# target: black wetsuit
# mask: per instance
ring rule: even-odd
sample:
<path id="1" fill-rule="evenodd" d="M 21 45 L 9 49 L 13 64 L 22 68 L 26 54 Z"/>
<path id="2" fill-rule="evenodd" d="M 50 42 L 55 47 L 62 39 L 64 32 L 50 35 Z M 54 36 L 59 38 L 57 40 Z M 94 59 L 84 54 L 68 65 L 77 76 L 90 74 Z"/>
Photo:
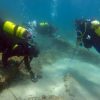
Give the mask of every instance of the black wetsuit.
<path id="1" fill-rule="evenodd" d="M 24 61 L 26 66 L 29 71 L 31 70 L 30 63 L 31 58 L 33 57 L 37 57 L 39 53 L 39 50 L 35 47 L 37 46 L 33 46 L 27 43 L 29 42 L 21 40 L 17 38 L 15 37 L 17 36 L 13 37 L 9 37 L 9 35 L 3 31 L 3 26 L 4 22 L 1 18 L 0 20 L 0 52 L 4 53 L 2 55 L 2 60 L 4 67 L 7 67 L 8 63 L 7 61 L 9 57 L 16 56 L 24 56 Z M 18 44 L 18 47 L 14 49 L 13 50 L 13 46 L 16 44 Z"/>
<path id="2" fill-rule="evenodd" d="M 85 49 L 86 48 L 90 48 L 93 47 L 100 53 L 100 39 L 99 35 L 98 37 L 97 34 L 96 34 L 94 29 L 92 29 L 91 25 L 91 21 L 81 20 L 79 20 L 76 25 L 77 26 L 77 30 L 82 32 L 84 35 L 82 39 L 82 40 L 84 44 Z M 85 23 L 86 25 L 86 33 L 85 30 Z M 87 37 L 90 36 L 90 39 Z M 85 35 L 84 33 L 85 31 Z M 78 37 L 78 34 L 77 35 Z"/>

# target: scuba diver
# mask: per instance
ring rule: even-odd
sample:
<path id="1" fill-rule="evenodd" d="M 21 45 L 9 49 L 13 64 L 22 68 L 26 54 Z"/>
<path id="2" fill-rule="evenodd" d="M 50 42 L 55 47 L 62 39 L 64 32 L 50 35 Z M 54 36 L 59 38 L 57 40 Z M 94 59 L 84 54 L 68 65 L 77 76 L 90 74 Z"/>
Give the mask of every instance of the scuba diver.
<path id="1" fill-rule="evenodd" d="M 55 27 L 47 22 L 42 22 L 38 23 L 35 21 L 31 21 L 33 22 L 29 22 L 27 26 L 26 24 L 26 27 L 32 28 L 35 32 L 40 34 L 50 36 L 54 36 L 54 34 L 57 30 Z"/>
<path id="2" fill-rule="evenodd" d="M 8 58 L 14 56 L 24 56 L 24 62 L 27 69 L 30 74 L 32 81 L 37 81 L 37 77 L 36 77 L 35 73 L 32 72 L 31 68 L 30 63 L 33 57 L 37 57 L 39 53 L 39 51 L 35 42 L 33 43 L 31 43 L 32 38 L 31 37 L 32 33 L 28 32 L 27 29 L 18 25 L 17 25 L 14 23 L 10 21 L 5 21 L 1 19 L 0 20 L 0 52 L 2 52 L 2 56 L 3 68 L 7 70 L 8 68 L 9 70 L 8 62 Z"/>
<path id="3" fill-rule="evenodd" d="M 83 19 L 78 19 L 80 20 L 76 20 L 75 25 L 76 25 L 77 39 L 77 44 L 81 46 L 85 46 L 83 47 L 88 48 L 94 47 L 97 51 L 98 52 L 100 53 L 100 22 L 97 20 Z"/>

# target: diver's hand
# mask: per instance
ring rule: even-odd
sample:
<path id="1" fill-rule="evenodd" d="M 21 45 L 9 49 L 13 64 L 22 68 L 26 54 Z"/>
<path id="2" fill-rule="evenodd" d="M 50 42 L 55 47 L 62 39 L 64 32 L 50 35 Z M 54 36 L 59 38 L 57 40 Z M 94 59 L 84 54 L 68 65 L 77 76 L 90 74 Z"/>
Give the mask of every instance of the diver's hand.
<path id="1" fill-rule="evenodd" d="M 82 40 L 79 38 L 77 38 L 76 42 L 76 46 L 82 46 L 83 44 Z"/>
<path id="2" fill-rule="evenodd" d="M 91 40 L 91 36 L 89 35 L 87 35 L 86 39 L 89 40 Z"/>
<path id="3" fill-rule="evenodd" d="M 38 76 L 34 73 L 31 71 L 30 70 L 30 75 L 32 82 L 37 82 L 38 80 Z"/>

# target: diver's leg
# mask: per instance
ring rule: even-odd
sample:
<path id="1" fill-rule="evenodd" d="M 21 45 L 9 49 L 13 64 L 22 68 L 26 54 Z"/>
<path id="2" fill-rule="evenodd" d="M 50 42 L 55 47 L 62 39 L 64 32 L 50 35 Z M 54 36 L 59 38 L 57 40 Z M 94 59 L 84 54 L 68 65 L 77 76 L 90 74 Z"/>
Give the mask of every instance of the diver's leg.
<path id="1" fill-rule="evenodd" d="M 26 67 L 29 72 L 31 69 L 28 58 L 28 56 L 25 56 L 24 58 L 24 62 Z"/>
<path id="2" fill-rule="evenodd" d="M 2 55 L 2 59 L 3 67 L 7 69 L 8 69 L 8 57 L 4 52 Z"/>
<path id="3" fill-rule="evenodd" d="M 37 78 L 36 74 L 32 72 L 30 64 L 29 57 L 27 56 L 24 57 L 24 62 L 27 69 L 30 74 L 30 76 L 33 82 L 36 82 L 38 78 Z"/>

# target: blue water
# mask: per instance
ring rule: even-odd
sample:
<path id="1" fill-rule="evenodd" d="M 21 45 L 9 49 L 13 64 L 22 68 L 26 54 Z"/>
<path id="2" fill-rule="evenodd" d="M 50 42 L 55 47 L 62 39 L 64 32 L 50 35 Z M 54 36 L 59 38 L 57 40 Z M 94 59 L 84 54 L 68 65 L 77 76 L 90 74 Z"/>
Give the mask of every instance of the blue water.
<path id="1" fill-rule="evenodd" d="M 87 18 L 96 19 L 100 20 L 100 0 L 85 0 L 87 1 L 81 0 L 0 0 L 0 17 L 7 20 L 10 20 L 18 24 L 29 23 L 27 22 L 35 20 L 39 22 L 40 21 L 47 21 L 55 26 L 58 30 L 57 34 L 59 35 L 66 40 L 71 41 L 74 45 L 76 41 L 75 22 L 74 24 L 75 19 L 82 18 Z"/>
<path id="2" fill-rule="evenodd" d="M 1 17 L 9 19 L 14 21 L 18 23 L 20 23 L 27 22 L 32 20 L 45 21 L 45 20 L 50 22 L 51 23 L 56 25 L 59 29 L 59 31 L 69 39 L 72 40 L 75 38 L 74 25 L 74 20 L 78 18 L 87 18 L 100 19 L 100 1 L 98 0 L 85 0 L 87 1 L 81 0 L 0 0 L 0 12 Z"/>

